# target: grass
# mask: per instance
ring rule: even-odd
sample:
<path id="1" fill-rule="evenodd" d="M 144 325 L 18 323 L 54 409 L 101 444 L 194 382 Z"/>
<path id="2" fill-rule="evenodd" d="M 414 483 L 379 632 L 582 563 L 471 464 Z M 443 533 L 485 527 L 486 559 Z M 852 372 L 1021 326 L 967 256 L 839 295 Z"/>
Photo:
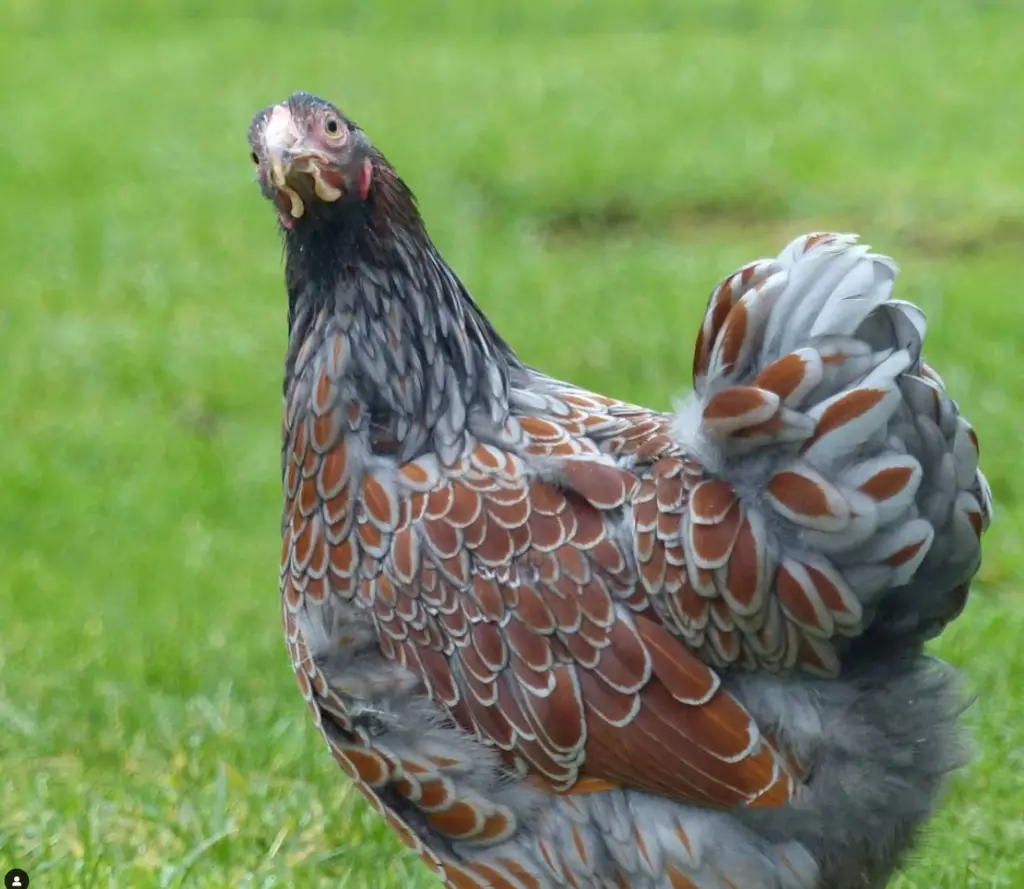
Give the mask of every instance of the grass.
<path id="1" fill-rule="evenodd" d="M 285 332 L 279 249 L 271 215 L 250 181 L 244 130 L 255 109 L 301 86 L 337 99 L 370 133 L 417 190 L 435 238 L 500 328 L 527 358 L 561 377 L 657 406 L 685 387 L 695 326 L 709 287 L 741 261 L 774 252 L 797 231 L 851 227 L 902 261 L 904 293 L 929 311 L 931 356 L 978 428 L 999 511 L 971 608 L 935 647 L 967 672 L 979 698 L 971 713 L 979 749 L 898 885 L 902 889 L 1024 886 L 1024 604 L 1015 582 L 1023 568 L 1024 479 L 1017 449 L 1024 438 L 1024 376 L 1017 368 L 1024 322 L 1019 273 L 1024 234 L 1024 85 L 1019 76 L 1021 14 L 1009 3 L 891 4 L 882 0 L 670 2 L 530 4 L 520 10 L 457 0 L 428 5 L 249 2 L 117 5 L 95 0 L 68 8 L 40 0 L 12 0 L 0 31 L 0 192 L 0 421 L 0 615 L 0 865 L 25 867 L 37 887 L 430 887 L 432 883 L 343 784 L 308 722 L 286 667 L 277 614 L 279 372 Z"/>

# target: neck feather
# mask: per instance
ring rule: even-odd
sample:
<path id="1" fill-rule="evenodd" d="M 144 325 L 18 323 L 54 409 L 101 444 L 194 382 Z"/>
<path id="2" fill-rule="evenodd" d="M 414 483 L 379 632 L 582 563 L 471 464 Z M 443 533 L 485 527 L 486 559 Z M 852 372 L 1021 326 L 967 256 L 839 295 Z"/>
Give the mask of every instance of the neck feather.
<path id="1" fill-rule="evenodd" d="M 305 346 L 330 333 L 345 337 L 347 387 L 368 413 L 374 439 L 381 447 L 407 459 L 433 445 L 446 461 L 456 459 L 469 435 L 502 428 L 509 418 L 510 378 L 524 367 L 511 348 L 502 340 L 429 239 L 409 198 L 412 213 L 380 214 L 380 206 L 354 206 L 344 211 L 363 218 L 336 219 L 286 235 L 290 341 L 286 366 L 286 391 L 301 375 L 313 352 Z"/>

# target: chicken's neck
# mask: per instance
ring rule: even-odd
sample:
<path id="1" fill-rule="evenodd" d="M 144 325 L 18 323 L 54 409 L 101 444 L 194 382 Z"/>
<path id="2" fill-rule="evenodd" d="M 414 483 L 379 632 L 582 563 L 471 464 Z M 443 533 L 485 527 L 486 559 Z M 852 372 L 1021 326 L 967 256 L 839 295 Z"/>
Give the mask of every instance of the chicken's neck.
<path id="1" fill-rule="evenodd" d="M 286 241 L 290 339 L 286 367 L 286 388 L 299 378 L 325 335 L 344 336 L 345 361 L 342 372 L 348 396 L 360 402 L 369 423 L 372 445 L 407 460 L 433 447 L 446 461 L 454 459 L 467 441 L 467 435 L 502 427 L 509 417 L 510 377 L 524 367 L 511 348 L 502 340 L 424 233 L 398 230 L 383 238 L 368 230 L 359 237 L 317 243 L 323 233 Z"/>

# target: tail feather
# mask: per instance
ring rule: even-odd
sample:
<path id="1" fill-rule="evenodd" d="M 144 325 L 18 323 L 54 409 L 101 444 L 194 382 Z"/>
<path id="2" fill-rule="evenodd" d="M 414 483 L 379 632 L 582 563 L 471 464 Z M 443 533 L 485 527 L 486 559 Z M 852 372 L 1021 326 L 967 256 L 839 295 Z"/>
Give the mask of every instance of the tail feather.
<path id="1" fill-rule="evenodd" d="M 960 611 L 981 558 L 980 537 L 992 518 L 990 488 L 978 466 L 978 439 L 935 373 L 921 358 L 927 320 L 917 306 L 890 298 L 899 268 L 849 235 L 813 234 L 794 239 L 776 258 L 747 264 L 713 290 L 694 353 L 694 396 L 680 410 L 673 431 L 705 469 L 706 484 L 718 485 L 716 498 L 693 496 L 683 522 L 691 586 L 701 594 L 746 603 L 737 623 L 761 667 L 765 650 L 783 667 L 793 661 L 816 673 L 837 672 L 842 639 L 873 630 L 931 636 Z M 726 514 L 708 508 L 732 497 L 742 505 L 741 529 L 725 559 L 715 526 Z M 756 576 L 760 589 L 738 594 L 727 585 L 737 576 Z M 786 625 L 766 640 L 777 607 Z M 738 570 L 753 558 L 758 571 Z"/>

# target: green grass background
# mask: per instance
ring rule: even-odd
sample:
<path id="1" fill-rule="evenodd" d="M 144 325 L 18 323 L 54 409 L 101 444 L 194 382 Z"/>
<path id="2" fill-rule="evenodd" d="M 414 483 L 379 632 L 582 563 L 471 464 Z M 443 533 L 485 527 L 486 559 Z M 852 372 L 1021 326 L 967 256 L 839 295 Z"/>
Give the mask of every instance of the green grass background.
<path id="1" fill-rule="evenodd" d="M 1020 593 L 1024 418 L 1022 259 L 1024 255 L 1024 13 L 1017 2 L 892 3 L 887 0 L 657 0 L 487 4 L 471 0 L 158 2 L 7 0 L 0 23 L 0 866 L 27 868 L 34 887 L 429 887 L 432 883 L 343 784 L 310 726 L 286 664 L 277 617 L 279 375 L 285 334 L 281 260 L 272 214 L 253 187 L 244 132 L 254 110 L 301 87 L 332 97 L 364 126 L 418 192 L 434 237 L 499 327 L 530 361 L 588 386 L 661 407 L 686 386 L 691 345 L 707 292 L 722 274 L 811 228 L 855 229 L 903 264 L 903 293 L 929 312 L 929 355 L 978 429 L 999 512 L 970 610 L 935 647 L 966 671 L 979 698 L 970 715 L 979 749 L 898 885 L 904 889 L 1024 886 L 1024 601 Z"/>

